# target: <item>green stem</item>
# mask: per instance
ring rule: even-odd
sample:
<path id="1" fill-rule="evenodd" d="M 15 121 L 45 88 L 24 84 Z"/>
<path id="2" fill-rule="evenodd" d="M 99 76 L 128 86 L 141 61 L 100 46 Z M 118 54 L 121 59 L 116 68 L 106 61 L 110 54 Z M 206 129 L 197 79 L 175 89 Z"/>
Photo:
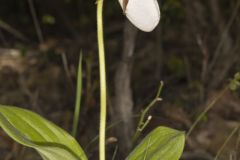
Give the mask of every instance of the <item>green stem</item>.
<path id="1" fill-rule="evenodd" d="M 161 92 L 164 84 L 163 85 L 163 81 L 161 81 L 160 84 L 158 91 L 155 98 L 154 98 L 142 112 L 140 118 L 137 128 L 137 129 L 133 137 L 132 143 L 135 144 L 135 143 L 140 135 L 142 131 L 147 125 L 150 121 L 151 120 L 151 116 L 149 116 L 147 120 L 144 123 L 144 121 L 146 117 L 146 115 L 149 111 L 154 105 L 156 103 L 158 103 L 156 102 L 163 100 L 160 97 Z"/>
<path id="2" fill-rule="evenodd" d="M 76 97 L 75 109 L 74 114 L 73 123 L 72 134 L 75 138 L 77 134 L 77 133 L 79 118 L 81 104 L 81 100 L 82 84 L 82 53 L 80 53 L 78 68 L 77 78 L 77 82 Z"/>
<path id="3" fill-rule="evenodd" d="M 197 118 L 189 130 L 186 136 L 186 138 L 188 138 L 197 125 L 208 112 L 208 111 L 212 109 L 216 103 L 229 89 L 233 91 L 234 91 L 239 87 L 238 84 L 240 80 L 240 74 L 238 71 L 234 76 L 234 77 L 224 89 L 210 102 L 204 110 Z"/>
<path id="4" fill-rule="evenodd" d="M 100 135 L 99 142 L 99 159 L 101 160 L 105 160 L 105 137 L 106 119 L 106 112 L 107 108 L 106 97 L 106 78 L 105 59 L 104 43 L 103 32 L 103 15 L 102 17 L 103 9 L 103 0 L 97 0 L 97 32 L 98 40 L 99 58 L 99 63 L 100 81 L 100 120 L 99 137 Z"/>
<path id="5" fill-rule="evenodd" d="M 219 156 L 222 152 L 223 150 L 226 146 L 235 133 L 237 132 L 240 126 L 238 126 L 233 129 L 233 130 L 224 142 L 223 144 L 218 151 L 214 159 L 215 160 L 217 160 Z"/>
<path id="6" fill-rule="evenodd" d="M 207 106 L 204 110 L 197 118 L 189 130 L 186 136 L 188 138 L 191 133 L 192 133 L 193 130 L 193 128 L 194 130 L 197 125 L 208 112 L 209 110 L 213 108 L 216 103 L 226 92 L 229 88 L 229 85 L 228 85 L 217 95 L 218 96 L 214 98 Z"/>

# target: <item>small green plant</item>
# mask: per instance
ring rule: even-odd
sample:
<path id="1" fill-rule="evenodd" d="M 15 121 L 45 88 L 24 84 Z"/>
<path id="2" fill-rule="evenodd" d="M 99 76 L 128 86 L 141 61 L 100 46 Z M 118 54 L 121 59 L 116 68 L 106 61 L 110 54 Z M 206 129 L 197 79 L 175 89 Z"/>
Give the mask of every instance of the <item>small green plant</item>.
<path id="1" fill-rule="evenodd" d="M 84 152 L 75 139 L 62 129 L 33 112 L 23 109 L 10 106 L 6 106 L 0 105 L 0 125 L 7 134 L 17 142 L 25 146 L 30 147 L 36 149 L 41 156 L 44 160 L 88 160 Z"/>
<path id="2" fill-rule="evenodd" d="M 64 130 L 33 112 L 23 109 L 11 106 L 0 105 L 0 125 L 5 132 L 18 143 L 36 150 L 44 160 L 86 160 L 88 159 L 84 151 L 73 137 Z M 160 126 L 155 129 L 146 136 L 141 142 L 130 154 L 126 159 L 129 160 L 156 160 L 160 159 L 165 160 L 178 160 L 182 154 L 185 142 L 185 134 L 184 132 L 169 128 Z M 99 160 L 105 160 L 105 140 L 107 107 L 106 94 L 106 82 L 105 59 L 102 12 L 103 8 L 103 0 L 97 0 L 97 33 L 98 37 L 99 59 L 100 85 L 100 107 L 99 152 Z M 156 26 L 160 18 L 160 12 L 156 0 L 151 0 L 147 2 L 144 0 L 119 0 L 120 3 L 127 17 L 140 29 L 146 31 L 152 31 Z M 82 68 L 81 67 L 82 57 L 80 57 L 78 72 L 77 93 L 72 135 L 76 137 L 78 124 L 80 108 L 80 95 L 82 86 L 81 75 Z M 133 139 L 134 143 L 143 129 L 144 129 L 150 120 L 149 118 L 144 122 L 147 113 L 154 103 L 160 100 L 159 96 L 162 88 L 162 85 L 161 85 L 156 97 L 142 113 L 136 133 Z M 143 11 L 146 12 L 148 20 L 144 19 L 141 14 L 139 15 L 135 14 Z"/>

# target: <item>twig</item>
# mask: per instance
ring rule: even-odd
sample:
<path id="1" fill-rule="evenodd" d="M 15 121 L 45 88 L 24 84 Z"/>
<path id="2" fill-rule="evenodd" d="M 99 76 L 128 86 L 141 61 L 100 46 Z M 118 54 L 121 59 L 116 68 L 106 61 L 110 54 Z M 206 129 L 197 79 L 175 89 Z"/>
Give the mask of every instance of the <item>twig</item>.
<path id="1" fill-rule="evenodd" d="M 8 24 L 1 20 L 0 21 L 0 28 L 4 29 L 5 30 L 16 37 L 16 38 L 20 39 L 24 41 L 25 41 L 29 40 L 20 32 L 14 28 L 12 27 Z"/>
<path id="2" fill-rule="evenodd" d="M 186 136 L 188 138 L 190 134 L 191 134 L 193 130 L 196 126 L 206 114 L 209 110 L 213 108 L 217 101 L 229 90 L 230 90 L 234 91 L 240 87 L 240 72 L 239 72 L 235 74 L 233 79 L 231 79 L 228 85 L 213 99 L 207 106 L 204 110 L 197 118 L 189 130 Z"/>
<path id="3" fill-rule="evenodd" d="M 71 78 L 70 70 L 68 66 L 68 61 L 67 60 L 66 53 L 64 52 L 62 52 L 61 55 L 62 60 L 64 69 L 68 80 L 70 84 L 70 86 L 73 92 L 74 89 L 73 84 L 73 82 Z"/>
<path id="4" fill-rule="evenodd" d="M 30 10 L 32 17 L 36 32 L 38 37 L 39 43 L 43 43 L 44 41 L 44 40 L 41 28 L 38 20 L 37 17 L 34 5 L 32 0 L 28 0 L 29 5 L 30 9 Z"/>
<path id="5" fill-rule="evenodd" d="M 2 30 L 0 28 L 0 40 L 2 41 L 4 46 L 8 46 L 8 44 L 6 40 L 4 35 L 3 34 Z"/>
<path id="6" fill-rule="evenodd" d="M 193 130 L 202 119 L 210 109 L 214 108 L 213 107 L 216 103 L 226 92 L 229 88 L 229 85 L 228 85 L 223 89 L 224 90 L 220 92 L 207 106 L 204 110 L 197 118 L 189 130 L 186 136 L 188 138 L 190 134 L 191 134 Z"/>
<path id="7" fill-rule="evenodd" d="M 226 146 L 229 141 L 238 130 L 240 126 L 238 126 L 233 129 L 233 130 L 224 142 L 223 144 L 218 151 L 214 159 L 215 160 L 217 160 L 219 156 L 223 150 Z"/>

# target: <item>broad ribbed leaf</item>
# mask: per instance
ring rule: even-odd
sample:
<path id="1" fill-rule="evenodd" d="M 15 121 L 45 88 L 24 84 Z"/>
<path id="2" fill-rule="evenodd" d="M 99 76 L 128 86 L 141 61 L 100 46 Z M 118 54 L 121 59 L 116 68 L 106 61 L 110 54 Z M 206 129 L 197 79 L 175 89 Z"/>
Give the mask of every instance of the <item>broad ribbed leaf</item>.
<path id="1" fill-rule="evenodd" d="M 183 151 L 184 146 L 185 142 L 185 133 L 177 130 L 165 127 L 159 127 L 155 129 L 145 137 L 142 141 L 133 151 L 126 159 L 129 160 L 179 160 Z"/>
<path id="2" fill-rule="evenodd" d="M 84 152 L 75 139 L 71 136 L 65 131 L 49 121 L 43 118 L 37 114 L 28 110 L 15 107 L 7 106 L 0 105 L 0 125 L 7 134 L 16 141 L 21 144 L 32 148 L 36 149 L 44 160 L 88 160 Z"/>

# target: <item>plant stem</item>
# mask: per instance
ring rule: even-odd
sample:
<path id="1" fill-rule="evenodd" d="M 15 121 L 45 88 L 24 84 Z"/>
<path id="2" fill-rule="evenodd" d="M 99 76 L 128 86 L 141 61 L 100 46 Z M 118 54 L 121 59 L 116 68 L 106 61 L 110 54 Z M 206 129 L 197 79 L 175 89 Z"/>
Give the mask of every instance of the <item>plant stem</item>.
<path id="1" fill-rule="evenodd" d="M 36 11 L 32 0 L 28 0 L 29 5 L 30 9 L 30 10 L 32 17 L 36 32 L 38 37 L 39 43 L 44 43 L 44 40 L 41 28 L 39 22 L 37 18 Z"/>
<path id="2" fill-rule="evenodd" d="M 227 144 L 233 136 L 238 130 L 240 126 L 238 126 L 233 129 L 233 130 L 224 142 L 223 144 L 218 151 L 214 159 L 215 160 L 217 160 L 219 156 L 223 150 L 226 146 Z"/>
<path id="3" fill-rule="evenodd" d="M 187 133 L 186 138 L 188 138 L 190 134 L 191 134 L 193 130 L 202 119 L 204 116 L 205 115 L 206 115 L 209 110 L 213 108 L 217 101 L 229 90 L 236 91 L 239 86 L 240 77 L 240 73 L 238 71 L 234 76 L 234 78 L 230 80 L 229 84 L 210 102 L 204 110 L 197 118 Z"/>
<path id="4" fill-rule="evenodd" d="M 97 0 L 97 32 L 98 40 L 99 58 L 99 64 L 100 82 L 100 120 L 99 137 L 100 135 L 99 142 L 99 159 L 101 160 L 105 160 L 105 137 L 106 119 L 106 112 L 107 108 L 106 99 L 106 78 L 105 59 L 104 43 L 103 32 L 103 18 L 102 14 L 103 10 L 103 0 Z"/>
<path id="5" fill-rule="evenodd" d="M 190 134 L 191 134 L 193 130 L 202 119 L 210 109 L 214 108 L 213 107 L 216 103 L 226 92 L 229 88 L 229 85 L 227 85 L 214 99 L 210 102 L 204 110 L 197 118 L 189 130 L 186 136 L 188 138 Z"/>
<path id="6" fill-rule="evenodd" d="M 151 120 L 151 116 L 149 116 L 147 120 L 144 122 L 145 117 L 146 119 L 146 115 L 155 103 L 162 100 L 160 97 L 161 92 L 164 84 L 163 85 L 163 81 L 161 81 L 160 84 L 158 91 L 155 98 L 154 98 L 142 112 L 140 118 L 137 128 L 137 129 L 133 137 L 132 143 L 134 144 L 137 140 L 139 138 L 140 134 L 142 131 L 147 125 L 150 121 Z"/>

